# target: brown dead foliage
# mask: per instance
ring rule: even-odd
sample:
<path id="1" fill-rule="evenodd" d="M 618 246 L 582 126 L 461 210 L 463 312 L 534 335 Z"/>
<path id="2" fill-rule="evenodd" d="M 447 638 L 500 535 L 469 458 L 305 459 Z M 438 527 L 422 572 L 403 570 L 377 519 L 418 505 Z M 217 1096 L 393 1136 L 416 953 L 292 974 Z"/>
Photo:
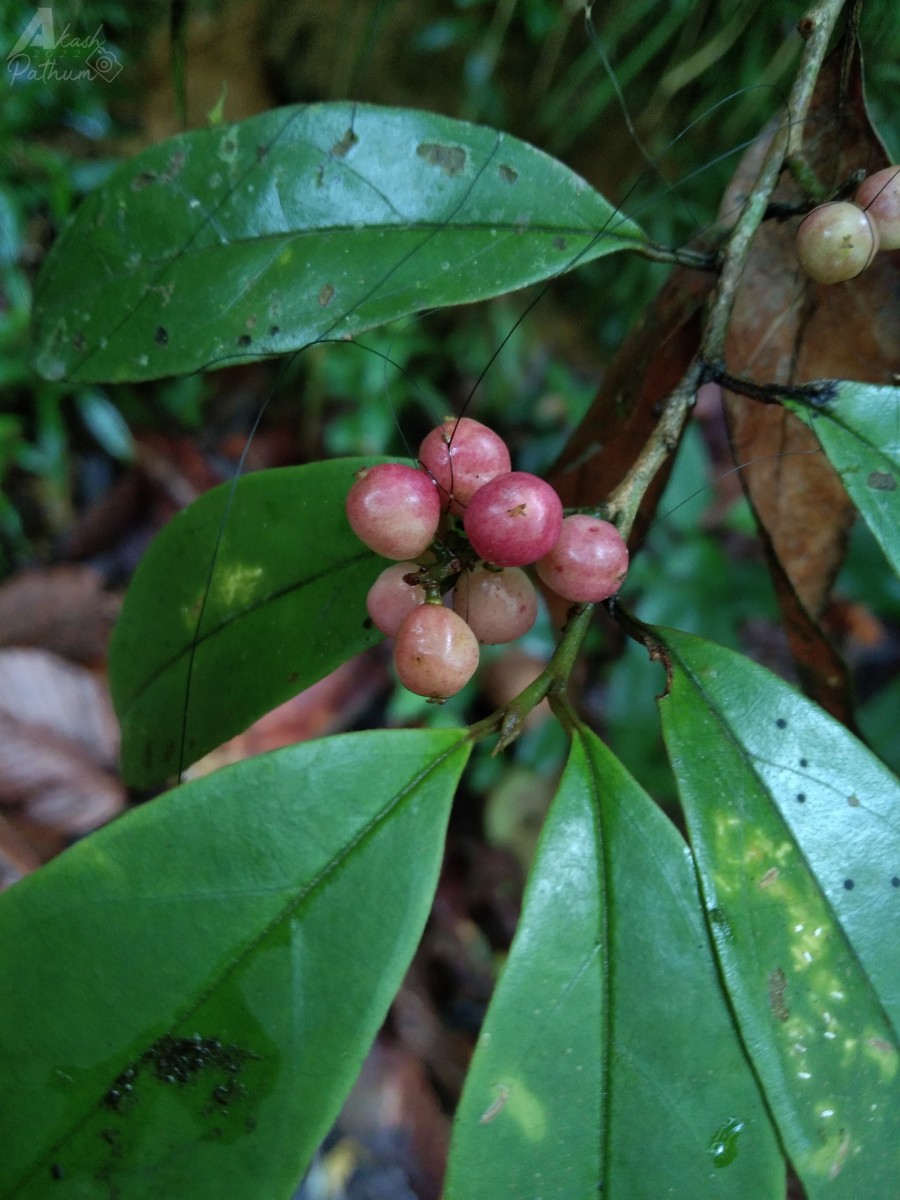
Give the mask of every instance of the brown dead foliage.
<path id="1" fill-rule="evenodd" d="M 114 773 L 118 749 L 118 730 L 105 686 L 86 669 L 40 649 L 20 648 L 0 650 L 0 852 L 14 872 L 6 875 L 7 883 L 55 855 L 73 840 L 105 823 L 124 809 L 125 790 Z"/>
<path id="2" fill-rule="evenodd" d="M 733 450 L 744 487 L 759 522 L 793 654 L 807 692 L 845 723 L 852 724 L 846 669 L 818 625 L 845 552 L 856 511 L 836 473 L 820 450 L 816 437 L 788 412 L 735 394 L 726 394 L 726 411 Z M 890 381 L 900 362 L 900 255 L 882 253 L 859 278 L 836 286 L 818 285 L 802 276 L 793 250 L 799 215 L 783 221 L 766 219 L 756 234 L 735 304 L 725 353 L 730 373 L 761 383 L 797 384 L 820 378 L 845 378 L 882 383 Z M 824 63 L 804 130 L 804 154 L 810 167 L 827 188 L 836 188 L 857 170 L 874 171 L 887 164 L 886 154 L 866 112 L 858 47 L 843 39 Z M 744 158 L 725 198 L 724 211 L 735 211 L 752 185 L 766 143 L 759 143 Z M 793 177 L 785 170 L 773 198 L 775 204 L 797 205 L 804 199 Z"/>
<path id="3" fill-rule="evenodd" d="M 92 568 L 85 566 L 61 565 L 52 567 L 22 570 L 0 586 L 0 646 L 22 646 L 41 647 L 71 661 L 88 665 L 97 665 L 104 661 L 109 637 L 120 606 L 120 598 L 106 590 L 102 576 Z"/>
<path id="4" fill-rule="evenodd" d="M 550 480 L 566 506 L 601 505 L 629 471 L 652 434 L 659 419 L 658 405 L 668 396 L 683 375 L 700 345 L 702 306 L 715 281 L 712 275 L 680 268 L 673 273 L 624 342 L 607 373 L 598 395 L 561 455 Z M 659 471 L 642 503 L 631 541 L 641 541 L 669 476 L 668 470 Z"/>

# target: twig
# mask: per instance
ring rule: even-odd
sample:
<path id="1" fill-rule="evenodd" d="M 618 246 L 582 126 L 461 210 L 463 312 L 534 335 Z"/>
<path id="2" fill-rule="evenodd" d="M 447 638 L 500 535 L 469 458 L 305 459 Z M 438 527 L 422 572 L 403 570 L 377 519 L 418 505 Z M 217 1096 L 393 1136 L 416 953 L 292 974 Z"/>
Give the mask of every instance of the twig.
<path id="1" fill-rule="evenodd" d="M 792 136 L 796 136 L 796 122 L 803 123 L 809 108 L 815 83 L 834 27 L 845 0 L 823 0 L 822 4 L 807 14 L 800 23 L 807 44 L 786 106 L 792 118 L 787 127 L 783 123 L 775 132 L 754 185 L 724 245 L 721 256 L 721 268 L 699 352 L 674 390 L 662 404 L 660 420 L 628 474 L 611 495 L 606 508 L 625 537 L 630 532 L 641 501 L 656 473 L 676 447 L 699 384 L 724 362 L 725 341 L 738 288 L 744 272 L 752 240 L 769 204 L 784 165 L 785 155 Z"/>

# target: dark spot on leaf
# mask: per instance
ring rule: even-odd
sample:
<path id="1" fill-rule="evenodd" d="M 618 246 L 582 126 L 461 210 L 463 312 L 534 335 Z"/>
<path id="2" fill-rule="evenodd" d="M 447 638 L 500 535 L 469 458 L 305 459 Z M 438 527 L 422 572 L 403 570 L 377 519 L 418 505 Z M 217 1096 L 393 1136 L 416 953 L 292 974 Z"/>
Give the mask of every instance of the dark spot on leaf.
<path id="1" fill-rule="evenodd" d="M 71 342 L 74 349 L 78 351 L 84 350 L 86 346 L 86 340 L 84 334 L 79 331 L 75 331 L 71 337 Z"/>
<path id="2" fill-rule="evenodd" d="M 55 1180 L 62 1180 L 64 1177 L 64 1173 L 62 1167 L 57 1163 L 52 1163 L 50 1169 L 51 1177 Z"/>
<path id="3" fill-rule="evenodd" d="M 156 172 L 152 171 L 144 171 L 135 176 L 131 183 L 131 190 L 138 191 L 156 182 L 157 178 Z"/>
<path id="4" fill-rule="evenodd" d="M 505 164 L 500 164 L 499 169 L 499 174 L 502 180 L 509 184 L 514 184 L 518 178 L 518 172 L 513 168 Z"/>
<path id="5" fill-rule="evenodd" d="M 167 329 L 161 325 L 157 327 L 155 334 L 155 343 L 160 346 L 166 346 L 168 343 L 169 337 Z"/>
<path id="6" fill-rule="evenodd" d="M 113 1158 L 120 1158 L 123 1153 L 121 1134 L 117 1129 L 110 1128 L 106 1128 L 100 1131 L 100 1137 L 110 1148 Z"/>
<path id="7" fill-rule="evenodd" d="M 900 877 L 896 876 L 891 877 L 891 886 L 896 888 L 900 888 Z"/>
<path id="8" fill-rule="evenodd" d="M 896 490 L 897 486 L 896 480 L 892 473 L 888 472 L 872 471 L 867 478 L 867 483 L 869 487 L 875 490 L 892 491 Z"/>
<path id="9" fill-rule="evenodd" d="M 431 143 L 420 143 L 416 151 L 417 155 L 432 165 L 438 167 L 451 177 L 460 174 L 465 167 L 466 157 L 466 152 L 463 147 L 455 146 L 448 146 Z"/>
<path id="10" fill-rule="evenodd" d="M 136 1098 L 134 1090 L 134 1084 L 138 1074 L 138 1066 L 132 1065 L 125 1069 L 115 1080 L 103 1098 L 103 1102 L 107 1108 L 120 1113 L 128 1112 L 134 1105 Z"/>
<path id="11" fill-rule="evenodd" d="M 804 385 L 804 398 L 814 405 L 824 408 L 830 405 L 838 398 L 838 380 L 823 380 Z M 812 416 L 818 415 L 813 409 Z"/>
<path id="12" fill-rule="evenodd" d="M 237 340 L 237 345 L 241 347 L 249 347 L 252 343 L 252 337 L 248 334 L 241 334 Z"/>
<path id="13" fill-rule="evenodd" d="M 564 251 L 567 247 L 567 243 L 565 238 L 561 236 L 558 236 L 553 239 L 553 244 L 554 248 L 560 251 Z"/>
<path id="14" fill-rule="evenodd" d="M 808 760 L 804 757 L 799 760 L 799 764 L 801 768 L 808 768 L 809 764 Z"/>
<path id="15" fill-rule="evenodd" d="M 233 154 L 236 149 L 236 142 L 232 139 L 226 139 L 222 144 L 223 151 L 227 154 Z"/>
<path id="16" fill-rule="evenodd" d="M 860 806 L 860 800 L 854 793 L 848 797 L 848 804 L 852 807 L 856 807 Z"/>
<path id="17" fill-rule="evenodd" d="M 151 1077 L 164 1086 L 182 1088 L 196 1083 L 203 1076 L 206 1080 L 208 1103 L 202 1114 L 207 1116 L 214 1112 L 225 1115 L 231 1106 L 246 1098 L 248 1092 L 241 1076 L 249 1062 L 260 1061 L 258 1054 L 232 1043 L 223 1043 L 220 1039 L 195 1034 L 191 1037 L 163 1036 L 117 1077 L 104 1097 L 104 1105 L 121 1117 L 127 1116 L 137 1103 L 139 1093 Z M 115 1130 L 107 1130 L 102 1136 L 113 1148 L 117 1134 Z"/>
<path id="18" fill-rule="evenodd" d="M 781 1022 L 787 1021 L 791 1014 L 784 998 L 787 985 L 787 980 L 784 972 L 779 966 L 768 976 L 768 994 L 769 1004 L 775 1018 Z"/>
<path id="19" fill-rule="evenodd" d="M 269 329 L 269 335 L 274 337 L 280 333 L 280 327 L 277 325 L 271 325 Z"/>
<path id="20" fill-rule="evenodd" d="M 341 138 L 332 146 L 330 152 L 333 157 L 342 158 L 358 143 L 359 139 L 352 128 L 348 128 Z"/>
<path id="21" fill-rule="evenodd" d="M 783 718 L 777 718 L 775 722 L 776 726 L 780 729 L 785 729 L 787 725 L 787 721 Z"/>
<path id="22" fill-rule="evenodd" d="M 210 1096 L 211 1104 L 204 1111 L 204 1115 L 208 1115 L 215 1110 L 213 1106 L 218 1106 L 226 1115 L 229 1106 L 237 1103 L 247 1095 L 247 1090 L 244 1084 L 232 1076 L 214 1088 Z"/>
<path id="23" fill-rule="evenodd" d="M 374 623 L 371 618 L 368 617 L 363 620 L 362 625 L 363 628 L 369 630 L 374 627 Z"/>
<path id="24" fill-rule="evenodd" d="M 329 305 L 335 294 L 335 287 L 331 284 L 327 282 L 322 288 L 318 296 L 318 304 L 323 308 Z"/>
<path id="25" fill-rule="evenodd" d="M 853 879 L 848 878 L 844 880 L 843 885 L 844 889 L 848 891 L 853 890 L 855 884 Z"/>
<path id="26" fill-rule="evenodd" d="M 298 677 L 298 672 L 295 670 L 290 672 L 287 678 L 287 682 L 291 684 L 295 683 Z"/>
<path id="27" fill-rule="evenodd" d="M 806 795 L 803 793 L 799 793 L 795 796 L 798 803 L 804 803 L 806 799 Z"/>
<path id="28" fill-rule="evenodd" d="M 267 144 L 259 144 L 256 148 L 257 159 L 261 161 L 263 159 L 267 156 L 269 148 Z"/>

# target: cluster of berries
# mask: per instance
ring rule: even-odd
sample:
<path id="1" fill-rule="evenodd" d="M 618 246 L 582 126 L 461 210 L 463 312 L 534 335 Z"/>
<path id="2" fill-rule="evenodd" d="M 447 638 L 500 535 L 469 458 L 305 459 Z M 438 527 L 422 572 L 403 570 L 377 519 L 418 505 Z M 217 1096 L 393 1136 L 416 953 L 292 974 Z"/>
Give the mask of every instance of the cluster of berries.
<path id="1" fill-rule="evenodd" d="M 900 166 L 890 166 L 866 178 L 857 190 L 854 201 L 834 201 L 815 208 L 802 221 L 797 230 L 796 245 L 798 259 L 805 274 L 818 283 L 829 284 L 841 282 L 854 278 L 869 266 L 878 250 L 892 250 L 900 248 Z"/>
<path id="2" fill-rule="evenodd" d="M 533 564 L 540 579 L 556 594 L 574 603 L 603 600 L 617 592 L 628 566 L 628 549 L 614 525 L 587 514 L 564 515 L 560 498 L 550 485 L 532 474 L 513 470 L 506 442 L 481 423 L 466 417 L 446 419 L 421 442 L 418 468 L 389 462 L 361 470 L 347 497 L 346 512 L 351 527 L 363 543 L 382 556 L 399 561 L 381 573 L 366 598 L 369 617 L 381 631 L 395 638 L 394 660 L 401 682 L 412 692 L 440 701 L 460 691 L 478 666 L 479 645 L 513 641 L 531 628 L 537 613 L 537 596 L 531 579 L 522 568 Z"/>

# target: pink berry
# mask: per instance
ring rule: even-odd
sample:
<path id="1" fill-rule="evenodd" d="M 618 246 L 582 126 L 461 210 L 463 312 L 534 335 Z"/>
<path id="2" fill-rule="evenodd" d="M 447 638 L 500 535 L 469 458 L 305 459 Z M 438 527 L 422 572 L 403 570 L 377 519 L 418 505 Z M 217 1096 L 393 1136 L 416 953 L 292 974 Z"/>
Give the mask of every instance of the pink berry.
<path id="1" fill-rule="evenodd" d="M 877 172 L 865 179 L 857 191 L 854 202 L 865 211 L 877 228 L 881 250 L 894 250 L 900 248 L 900 166 L 894 165 Z"/>
<path id="2" fill-rule="evenodd" d="M 352 529 L 363 543 L 378 554 L 391 559 L 412 559 L 422 554 L 433 541 L 441 515 L 440 498 L 436 486 L 424 472 L 404 464 L 384 463 L 359 471 L 347 497 L 346 514 Z"/>
<path id="3" fill-rule="evenodd" d="M 396 636 L 404 618 L 412 609 L 424 603 L 426 598 L 425 588 L 420 585 L 406 583 L 406 576 L 417 573 L 421 568 L 417 562 L 400 562 L 393 564 L 382 571 L 368 592 L 366 603 L 369 616 L 377 628 L 388 636 Z"/>
<path id="4" fill-rule="evenodd" d="M 431 476 L 440 490 L 443 507 L 458 516 L 462 516 L 471 497 L 482 485 L 498 475 L 512 470 L 509 451 L 503 439 L 488 427 L 473 419 L 448 417 L 427 435 L 420 446 L 419 459 L 422 466 Z"/>
<path id="5" fill-rule="evenodd" d="M 468 624 L 480 643 L 493 645 L 509 642 L 525 634 L 533 626 L 537 612 L 537 597 L 534 586 L 523 570 L 513 567 L 496 570 L 479 563 L 471 570 L 462 572 L 454 588 L 453 608 Z"/>
<path id="6" fill-rule="evenodd" d="M 479 557 L 499 566 L 522 566 L 534 562 L 548 552 L 556 542 L 562 523 L 562 504 L 554 489 L 538 477 L 525 472 L 510 472 L 498 476 L 481 487 L 472 497 L 465 512 L 464 525 L 472 546 Z"/>
<path id="7" fill-rule="evenodd" d="M 846 281 L 856 277 L 870 264 L 879 247 L 878 229 L 866 213 L 854 203 L 840 201 L 821 205 L 808 214 L 798 227 L 796 237 L 796 250 L 799 263 L 806 275 L 818 283 L 831 284 Z"/>
<path id="8" fill-rule="evenodd" d="M 403 620 L 394 644 L 394 662 L 400 679 L 404 686 L 416 694 L 436 699 L 444 699 L 459 692 L 474 674 L 479 660 L 479 649 L 476 637 L 464 620 L 452 610 L 436 604 L 424 604 L 412 610 Z"/>
<path id="9" fill-rule="evenodd" d="M 628 570 L 629 555 L 627 547 L 616 527 L 610 523 L 585 514 L 576 514 L 564 518 L 559 538 L 552 550 L 537 562 L 536 569 L 540 578 L 554 593 L 574 602 L 595 602 L 603 600 L 617 592 Z"/>

